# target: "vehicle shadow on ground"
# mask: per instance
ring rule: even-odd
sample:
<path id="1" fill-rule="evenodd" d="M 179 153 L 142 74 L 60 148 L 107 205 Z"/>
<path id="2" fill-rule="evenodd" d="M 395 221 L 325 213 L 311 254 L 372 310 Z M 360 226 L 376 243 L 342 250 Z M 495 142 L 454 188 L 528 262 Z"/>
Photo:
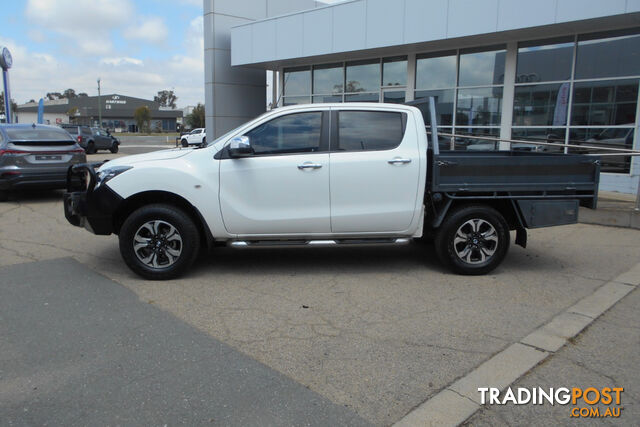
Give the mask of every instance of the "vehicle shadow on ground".
<path id="1" fill-rule="evenodd" d="M 8 193 L 8 198 L 7 202 L 22 203 L 54 202 L 58 201 L 62 202 L 64 190 L 31 190 L 27 191 L 13 191 Z"/>
<path id="2" fill-rule="evenodd" d="M 202 253 L 194 266 L 192 274 L 223 273 L 241 273 L 249 275 L 280 274 L 308 274 L 334 272 L 351 273 L 403 272 L 410 270 L 426 268 L 441 273 L 447 272 L 437 258 L 433 246 L 428 243 L 417 242 L 404 246 L 337 247 L 331 248 L 279 248 L 247 249 L 215 248 L 207 253 Z"/>

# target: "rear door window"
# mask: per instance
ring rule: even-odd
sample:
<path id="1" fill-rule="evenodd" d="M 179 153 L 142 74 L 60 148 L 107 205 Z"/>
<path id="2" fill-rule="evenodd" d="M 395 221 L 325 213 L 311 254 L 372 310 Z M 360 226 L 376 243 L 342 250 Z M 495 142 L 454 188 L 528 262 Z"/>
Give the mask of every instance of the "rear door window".
<path id="1" fill-rule="evenodd" d="M 404 132 L 403 113 L 397 112 L 375 111 L 339 111 L 338 116 L 338 137 L 337 146 L 332 145 L 332 151 L 356 151 L 387 150 L 393 149 L 399 146 L 402 140 Z"/>

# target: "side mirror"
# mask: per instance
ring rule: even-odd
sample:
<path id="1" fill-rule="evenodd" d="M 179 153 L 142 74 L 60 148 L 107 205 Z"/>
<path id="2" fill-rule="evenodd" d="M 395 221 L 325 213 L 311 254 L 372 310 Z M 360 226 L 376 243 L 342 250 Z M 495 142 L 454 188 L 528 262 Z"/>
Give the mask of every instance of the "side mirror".
<path id="1" fill-rule="evenodd" d="M 233 158 L 240 157 L 248 156 L 253 154 L 254 152 L 253 148 L 251 147 L 249 137 L 245 136 L 240 136 L 232 139 L 230 142 L 228 152 L 229 150 L 229 156 Z"/>

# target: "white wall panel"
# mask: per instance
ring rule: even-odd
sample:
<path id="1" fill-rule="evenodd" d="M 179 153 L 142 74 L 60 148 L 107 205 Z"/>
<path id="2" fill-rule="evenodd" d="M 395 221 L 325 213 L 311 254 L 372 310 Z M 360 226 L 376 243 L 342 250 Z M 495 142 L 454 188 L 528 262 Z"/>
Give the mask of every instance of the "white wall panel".
<path id="1" fill-rule="evenodd" d="M 451 38 L 458 37 L 495 32 L 497 28 L 498 0 L 449 0 L 448 21 L 448 32 L 447 37 Z"/>
<path id="2" fill-rule="evenodd" d="M 269 60 L 276 57 L 276 22 L 274 19 L 258 22 L 253 26 L 252 41 L 253 50 L 252 55 L 253 62 L 259 62 Z"/>
<path id="3" fill-rule="evenodd" d="M 225 49 L 229 49 L 231 41 L 231 28 L 243 24 L 252 22 L 251 20 L 244 18 L 230 16 L 217 14 L 214 14 L 213 28 L 214 44 L 214 48 Z"/>
<path id="4" fill-rule="evenodd" d="M 397 0 L 390 2 L 387 0 L 367 0 L 366 5 L 366 24 L 367 28 L 366 39 L 366 47 L 369 48 L 403 44 L 405 0 Z"/>
<path id="5" fill-rule="evenodd" d="M 304 37 L 292 37 L 293 34 L 303 34 L 304 30 L 304 14 L 297 14 L 286 16 L 276 20 L 276 58 L 291 58 L 303 56 L 303 43 Z"/>
<path id="6" fill-rule="evenodd" d="M 405 14 L 404 43 L 412 43 L 421 42 L 427 40 L 435 40 L 447 38 L 447 20 L 448 2 L 440 0 L 405 0 Z"/>
<path id="7" fill-rule="evenodd" d="M 343 4 L 338 4 L 333 7 L 333 51 L 345 51 L 365 49 L 366 25 L 365 0 L 352 2 Z"/>
<path id="8" fill-rule="evenodd" d="M 310 11 L 303 14 L 304 26 L 302 39 L 304 40 L 303 52 L 303 56 L 309 56 L 323 54 L 332 52 L 333 45 L 332 43 L 334 35 L 333 32 L 333 12 L 332 8 L 324 8 L 314 11 Z"/>
<path id="9" fill-rule="evenodd" d="M 557 0 L 539 0 L 533 1 L 512 0 L 508 1 L 501 1 L 499 5 L 498 14 L 498 31 L 503 31 L 508 30 L 549 24 L 554 22 L 555 18 L 556 6 Z"/>
<path id="10" fill-rule="evenodd" d="M 253 49 L 252 44 L 252 26 L 248 25 L 234 28 L 234 35 L 231 46 L 231 60 L 233 65 L 238 64 L 245 64 L 252 63 L 252 53 Z"/>
<path id="11" fill-rule="evenodd" d="M 213 12 L 217 14 L 221 14 L 252 19 L 256 20 L 259 19 L 263 19 L 267 17 L 267 0 L 214 0 L 213 7 Z"/>
<path id="12" fill-rule="evenodd" d="M 267 17 L 273 17 L 294 12 L 305 10 L 312 9 L 316 7 L 316 2 L 312 0 L 267 0 Z"/>
<path id="13" fill-rule="evenodd" d="M 626 0 L 557 0 L 558 4 L 557 9 L 556 22 L 563 22 L 594 18 L 602 16 L 621 14 L 625 12 Z"/>

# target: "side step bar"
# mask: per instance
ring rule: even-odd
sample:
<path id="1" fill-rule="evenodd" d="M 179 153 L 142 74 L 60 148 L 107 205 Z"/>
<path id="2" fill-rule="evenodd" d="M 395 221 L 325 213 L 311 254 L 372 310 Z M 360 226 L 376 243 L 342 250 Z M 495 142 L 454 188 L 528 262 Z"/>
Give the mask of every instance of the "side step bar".
<path id="1" fill-rule="evenodd" d="M 253 248 L 271 248 L 275 247 L 282 248 L 305 247 L 351 246 L 386 245 L 407 245 L 412 240 L 409 238 L 376 238 L 374 239 L 347 239 L 325 240 L 276 240 L 250 241 L 232 240 L 227 243 L 227 246 L 238 249 Z"/>

